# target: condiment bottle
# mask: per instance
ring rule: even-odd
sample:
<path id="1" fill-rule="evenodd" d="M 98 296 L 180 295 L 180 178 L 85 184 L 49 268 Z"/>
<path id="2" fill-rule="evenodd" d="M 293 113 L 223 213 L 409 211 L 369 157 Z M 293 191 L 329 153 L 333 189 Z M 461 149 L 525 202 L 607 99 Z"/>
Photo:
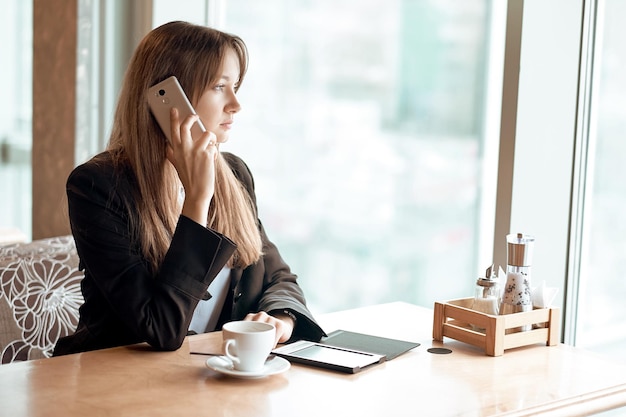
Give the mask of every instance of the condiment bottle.
<path id="1" fill-rule="evenodd" d="M 499 310 L 500 298 L 500 292 L 496 275 L 493 270 L 493 265 L 486 270 L 486 277 L 481 277 L 477 279 L 476 284 L 473 305 L 472 309 L 491 315 L 497 315 Z"/>
<path id="2" fill-rule="evenodd" d="M 533 310 L 531 294 L 531 266 L 534 242 L 534 236 L 518 233 L 507 235 L 507 280 L 503 291 L 499 314 L 509 314 Z M 513 331 L 523 331 L 532 329 L 530 325 L 526 325 L 519 328 L 513 329 Z"/>

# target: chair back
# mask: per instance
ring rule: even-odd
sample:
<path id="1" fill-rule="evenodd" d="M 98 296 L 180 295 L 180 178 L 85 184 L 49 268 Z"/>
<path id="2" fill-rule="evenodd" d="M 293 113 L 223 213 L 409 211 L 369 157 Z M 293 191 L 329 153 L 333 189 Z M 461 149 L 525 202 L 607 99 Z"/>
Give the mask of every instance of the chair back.
<path id="1" fill-rule="evenodd" d="M 76 329 L 79 314 L 78 309 L 84 302 L 80 287 L 84 274 L 78 270 L 79 261 L 73 238 L 69 235 L 38 240 L 28 243 L 22 243 L 0 246 L 0 363 L 4 364 L 17 361 L 50 357 L 58 339 L 72 333 Z"/>

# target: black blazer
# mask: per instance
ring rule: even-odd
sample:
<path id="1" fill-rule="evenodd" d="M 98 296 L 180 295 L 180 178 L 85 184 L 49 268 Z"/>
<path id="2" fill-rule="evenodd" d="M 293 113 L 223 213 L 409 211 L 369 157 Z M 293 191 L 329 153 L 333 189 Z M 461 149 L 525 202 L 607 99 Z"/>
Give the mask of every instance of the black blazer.
<path id="1" fill-rule="evenodd" d="M 138 240 L 130 226 L 130 219 L 138 215 L 132 196 L 136 191 L 134 175 L 129 168 L 115 169 L 109 152 L 103 152 L 72 171 L 67 181 L 67 190 L 70 223 L 80 261 L 80 267 L 86 273 L 81 285 L 85 301 L 80 310 L 80 318 L 75 334 L 59 339 L 54 351 L 54 356 L 84 351 L 144 342 L 160 350 L 174 350 L 180 347 L 186 335 L 196 304 L 205 296 L 208 287 L 235 250 L 235 244 L 226 237 L 183 216 L 179 218 L 170 247 L 157 274 L 151 273 L 141 252 Z M 227 321 L 241 319 L 249 312 L 265 311 L 269 313 L 287 310 L 296 315 L 297 321 L 291 340 L 305 339 L 317 341 L 326 334 L 316 323 L 306 305 L 305 298 L 296 278 L 260 225 L 264 255 L 260 261 L 244 269 L 232 269 L 230 290 L 220 317 L 218 328 Z M 249 192 L 256 206 L 253 178 L 246 164 L 233 154 L 222 153 L 236 176 Z"/>

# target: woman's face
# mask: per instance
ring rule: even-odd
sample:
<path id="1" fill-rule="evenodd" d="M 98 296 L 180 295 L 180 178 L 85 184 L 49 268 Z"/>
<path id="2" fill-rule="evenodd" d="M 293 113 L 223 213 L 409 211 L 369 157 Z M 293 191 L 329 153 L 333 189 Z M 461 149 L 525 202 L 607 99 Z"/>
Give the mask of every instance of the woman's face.
<path id="1" fill-rule="evenodd" d="M 234 114 L 240 110 L 240 105 L 236 97 L 235 88 L 238 84 L 240 71 L 238 58 L 234 51 L 229 49 L 226 53 L 217 82 L 210 86 L 200 97 L 197 104 L 195 105 L 195 109 L 206 129 L 214 133 L 217 138 L 217 142 L 222 143 L 227 141 L 229 137 L 229 131 L 232 126 Z"/>

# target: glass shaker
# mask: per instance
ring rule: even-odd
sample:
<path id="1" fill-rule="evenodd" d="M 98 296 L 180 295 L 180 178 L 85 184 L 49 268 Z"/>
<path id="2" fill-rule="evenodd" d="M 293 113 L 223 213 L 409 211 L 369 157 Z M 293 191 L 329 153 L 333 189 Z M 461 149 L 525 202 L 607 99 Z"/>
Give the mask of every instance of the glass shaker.
<path id="1" fill-rule="evenodd" d="M 472 309 L 491 315 L 497 315 L 499 310 L 500 298 L 500 291 L 497 278 L 493 269 L 493 265 L 486 270 L 485 277 L 481 277 L 477 279 L 476 284 L 473 305 Z"/>

